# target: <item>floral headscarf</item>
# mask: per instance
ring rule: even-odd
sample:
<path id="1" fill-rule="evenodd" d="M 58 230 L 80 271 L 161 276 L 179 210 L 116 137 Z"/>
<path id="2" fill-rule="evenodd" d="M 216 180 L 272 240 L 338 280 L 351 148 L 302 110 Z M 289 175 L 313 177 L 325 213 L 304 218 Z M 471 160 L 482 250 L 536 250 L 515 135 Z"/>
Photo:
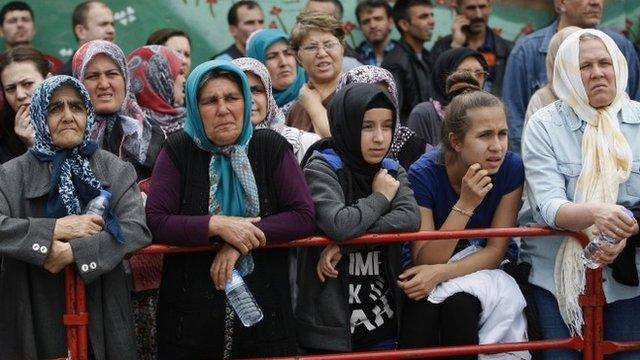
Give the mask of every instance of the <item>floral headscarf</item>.
<path id="1" fill-rule="evenodd" d="M 46 207 L 46 212 L 49 217 L 58 218 L 73 214 L 82 214 L 82 203 L 86 204 L 100 194 L 101 184 L 92 171 L 89 160 L 97 149 L 97 145 L 90 140 L 90 128 L 94 121 L 94 111 L 88 94 L 84 86 L 74 78 L 62 75 L 46 79 L 34 90 L 30 107 L 31 123 L 34 129 L 34 144 L 30 151 L 41 161 L 51 163 L 52 168 L 49 195 Z M 54 146 L 52 140 L 48 123 L 48 108 L 50 100 L 55 91 L 63 87 L 71 87 L 79 93 L 87 110 L 87 116 L 82 143 L 70 149 L 60 149 Z M 125 239 L 117 219 L 110 209 L 106 217 L 106 228 L 120 243 L 124 243 Z"/>
<path id="2" fill-rule="evenodd" d="M 556 56 L 553 83 L 554 90 L 559 99 L 571 107 L 581 120 L 586 122 L 581 145 L 582 169 L 577 181 L 574 198 L 574 202 L 579 203 L 593 202 L 615 204 L 617 200 L 619 185 L 629 179 L 632 161 L 631 149 L 619 126 L 618 114 L 621 110 L 623 102 L 628 96 L 625 91 L 628 77 L 627 63 L 624 56 L 613 40 L 602 31 L 591 29 L 584 29 L 572 33 L 562 42 Z M 567 238 L 562 244 L 556 258 L 554 273 L 560 313 L 571 332 L 580 334 L 583 321 L 578 295 L 583 291 L 585 284 L 585 271 L 581 260 L 582 248 L 576 240 Z M 601 108 L 595 108 L 591 106 L 582 80 L 579 60 L 580 52 L 580 43 L 584 35 L 589 35 L 602 41 L 611 58 L 615 75 L 616 94 L 611 104 Z M 595 225 L 585 231 L 590 240 L 594 235 Z"/>
<path id="3" fill-rule="evenodd" d="M 133 51 L 128 57 L 128 67 L 131 74 L 131 91 L 136 96 L 138 103 L 149 119 L 156 122 L 167 135 L 181 129 L 185 119 L 186 111 L 185 107 L 175 107 L 174 85 L 183 68 L 183 56 L 167 47 L 159 45 L 151 45 L 141 47 Z"/>
<path id="4" fill-rule="evenodd" d="M 91 131 L 91 138 L 99 144 L 103 143 L 104 136 L 114 125 L 117 120 L 121 121 L 123 136 L 122 146 L 128 154 L 116 154 L 125 158 L 130 156 L 139 163 L 144 163 L 151 136 L 151 130 L 149 125 L 145 120 L 145 116 L 130 90 L 130 74 L 126 64 L 126 58 L 122 50 L 116 45 L 108 41 L 100 40 L 93 40 L 82 45 L 75 53 L 72 62 L 72 68 L 74 77 L 82 81 L 89 63 L 99 54 L 105 54 L 115 63 L 124 79 L 125 85 L 125 91 L 123 103 L 119 111 L 115 114 L 103 115 L 96 114 L 96 119 Z"/>
<path id="5" fill-rule="evenodd" d="M 232 62 L 243 70 L 255 74 L 262 82 L 266 92 L 267 100 L 267 114 L 265 119 L 260 123 L 254 126 L 256 129 L 265 128 L 271 129 L 281 134 L 292 145 L 294 154 L 302 148 L 302 137 L 303 131 L 293 127 L 289 127 L 284 124 L 285 120 L 285 116 L 281 110 L 277 105 L 273 97 L 272 92 L 271 79 L 267 69 L 262 63 L 255 59 L 247 57 L 235 59 Z"/>
<path id="6" fill-rule="evenodd" d="M 398 107 L 398 94 L 396 85 L 392 74 L 387 70 L 378 66 L 364 65 L 355 68 L 341 75 L 336 88 L 336 92 L 351 83 L 362 83 L 377 84 L 382 83 L 386 84 L 394 106 Z M 415 133 L 410 128 L 400 125 L 399 112 L 396 112 L 396 126 L 394 138 L 389 152 L 392 158 L 397 159 L 404 145 Z"/>

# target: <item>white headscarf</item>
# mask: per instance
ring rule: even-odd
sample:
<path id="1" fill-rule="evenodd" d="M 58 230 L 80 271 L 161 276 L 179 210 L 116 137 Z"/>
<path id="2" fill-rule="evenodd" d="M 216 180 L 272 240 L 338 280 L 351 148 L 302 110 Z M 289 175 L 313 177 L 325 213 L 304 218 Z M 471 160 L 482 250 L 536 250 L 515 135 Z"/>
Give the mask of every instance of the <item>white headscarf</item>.
<path id="1" fill-rule="evenodd" d="M 632 159 L 630 146 L 621 131 L 617 116 L 621 109 L 623 101 L 629 97 L 625 93 L 628 77 L 627 63 L 622 53 L 612 39 L 600 30 L 584 29 L 569 35 L 560 46 L 555 61 L 553 83 L 554 90 L 559 99 L 571 107 L 581 120 L 585 121 L 586 125 L 581 145 L 582 169 L 575 188 L 574 203 L 594 202 L 616 204 L 619 185 L 629 178 Z M 582 335 L 583 318 L 578 298 L 579 294 L 583 292 L 585 284 L 585 269 L 581 259 L 582 246 L 575 240 L 567 237 L 563 242 L 557 255 L 554 272 L 556 291 L 560 312 L 571 333 Z M 581 36 L 589 34 L 598 38 L 603 42 L 612 60 L 615 76 L 616 93 L 612 103 L 608 106 L 597 109 L 589 105 L 589 99 L 582 81 L 579 61 Z M 590 239 L 594 237 L 595 225 L 584 230 Z"/>

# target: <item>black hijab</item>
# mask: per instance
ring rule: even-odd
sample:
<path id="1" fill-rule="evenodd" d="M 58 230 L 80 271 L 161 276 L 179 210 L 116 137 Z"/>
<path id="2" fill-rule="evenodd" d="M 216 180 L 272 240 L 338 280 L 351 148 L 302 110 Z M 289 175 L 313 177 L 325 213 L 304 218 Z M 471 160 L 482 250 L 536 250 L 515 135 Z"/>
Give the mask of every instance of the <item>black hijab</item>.
<path id="1" fill-rule="evenodd" d="M 393 111 L 393 125 L 391 129 L 395 129 L 396 109 L 388 93 L 375 84 L 355 83 L 346 86 L 335 94 L 329 105 L 328 115 L 332 137 L 319 143 L 315 149 L 321 151 L 326 158 L 331 157 L 332 152 L 341 159 L 342 167 L 338 174 L 347 204 L 351 204 L 359 199 L 370 195 L 373 178 L 382 167 L 395 167 L 388 164 L 391 160 L 387 159 L 377 164 L 369 164 L 363 158 L 361 148 L 361 135 L 363 118 L 366 111 L 373 108 L 386 108 Z"/>
<path id="2" fill-rule="evenodd" d="M 450 100 L 446 95 L 446 78 L 451 74 L 456 71 L 457 67 L 466 59 L 470 57 L 476 58 L 480 63 L 485 71 L 488 71 L 488 65 L 482 54 L 476 51 L 466 47 L 460 47 L 447 50 L 441 53 L 438 57 L 434 65 L 434 69 L 432 79 L 434 91 L 434 99 L 441 103 L 443 105 L 447 105 Z"/>

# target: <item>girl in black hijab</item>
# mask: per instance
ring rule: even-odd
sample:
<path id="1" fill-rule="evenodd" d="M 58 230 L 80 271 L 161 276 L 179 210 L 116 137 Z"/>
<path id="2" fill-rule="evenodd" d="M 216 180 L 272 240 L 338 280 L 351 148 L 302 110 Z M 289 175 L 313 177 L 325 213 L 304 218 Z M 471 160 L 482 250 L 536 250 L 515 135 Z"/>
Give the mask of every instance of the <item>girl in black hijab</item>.
<path id="1" fill-rule="evenodd" d="M 332 137 L 318 142 L 303 163 L 305 176 L 315 203 L 317 225 L 328 237 L 339 242 L 359 236 L 367 232 L 387 232 L 416 231 L 420 225 L 420 218 L 415 200 L 408 184 L 406 172 L 397 162 L 386 158 L 393 138 L 397 111 L 387 92 L 372 84 L 350 84 L 337 92 L 329 106 L 329 118 Z M 300 345 L 311 353 L 395 348 L 399 326 L 401 295 L 395 281 L 400 270 L 400 244 L 384 245 L 340 246 L 336 244 L 323 249 L 315 248 L 300 249 L 298 256 L 298 280 L 299 292 L 296 310 Z"/>
<path id="2" fill-rule="evenodd" d="M 449 102 L 460 93 L 450 91 L 450 88 L 455 84 L 448 80 L 449 76 L 458 71 L 467 71 L 472 73 L 477 81 L 472 84 L 482 89 L 488 74 L 488 65 L 482 54 L 469 48 L 463 47 L 448 50 L 441 53 L 435 62 L 432 80 L 432 86 L 434 90 L 434 98 L 430 101 L 417 104 L 411 112 L 406 125 L 420 137 L 426 140 L 427 144 L 435 146 L 438 144 L 445 110 Z"/>

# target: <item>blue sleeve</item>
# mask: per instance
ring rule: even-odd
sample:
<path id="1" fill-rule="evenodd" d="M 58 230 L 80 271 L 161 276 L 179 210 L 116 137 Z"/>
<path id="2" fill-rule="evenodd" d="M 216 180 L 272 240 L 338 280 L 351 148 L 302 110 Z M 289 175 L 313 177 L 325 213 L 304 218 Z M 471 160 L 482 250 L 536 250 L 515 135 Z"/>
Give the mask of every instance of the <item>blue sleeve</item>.
<path id="1" fill-rule="evenodd" d="M 509 147 L 511 151 L 519 154 L 521 150 L 521 137 L 523 126 L 525 113 L 529 98 L 531 97 L 529 79 L 525 65 L 526 59 L 524 46 L 521 42 L 516 45 L 509 56 L 505 73 L 503 80 L 502 99 L 508 109 L 508 116 L 507 120 L 509 131 Z"/>
<path id="2" fill-rule="evenodd" d="M 504 168 L 504 172 L 502 174 L 503 185 L 501 190 L 502 194 L 508 194 L 520 187 L 524 184 L 524 167 L 523 162 L 520 156 L 512 152 L 507 152 L 505 159 Z"/>
<path id="3" fill-rule="evenodd" d="M 638 55 L 633 45 L 629 40 L 618 34 L 614 38 L 620 49 L 627 61 L 628 67 L 628 84 L 626 90 L 632 100 L 640 101 L 640 89 L 638 84 L 640 73 L 640 64 L 638 59 Z"/>
<path id="4" fill-rule="evenodd" d="M 435 198 L 434 188 L 435 190 L 438 182 L 434 172 L 434 169 L 428 165 L 424 155 L 410 167 L 409 176 L 409 180 L 410 186 L 414 192 L 414 195 L 419 206 L 431 209 L 434 209 Z"/>

